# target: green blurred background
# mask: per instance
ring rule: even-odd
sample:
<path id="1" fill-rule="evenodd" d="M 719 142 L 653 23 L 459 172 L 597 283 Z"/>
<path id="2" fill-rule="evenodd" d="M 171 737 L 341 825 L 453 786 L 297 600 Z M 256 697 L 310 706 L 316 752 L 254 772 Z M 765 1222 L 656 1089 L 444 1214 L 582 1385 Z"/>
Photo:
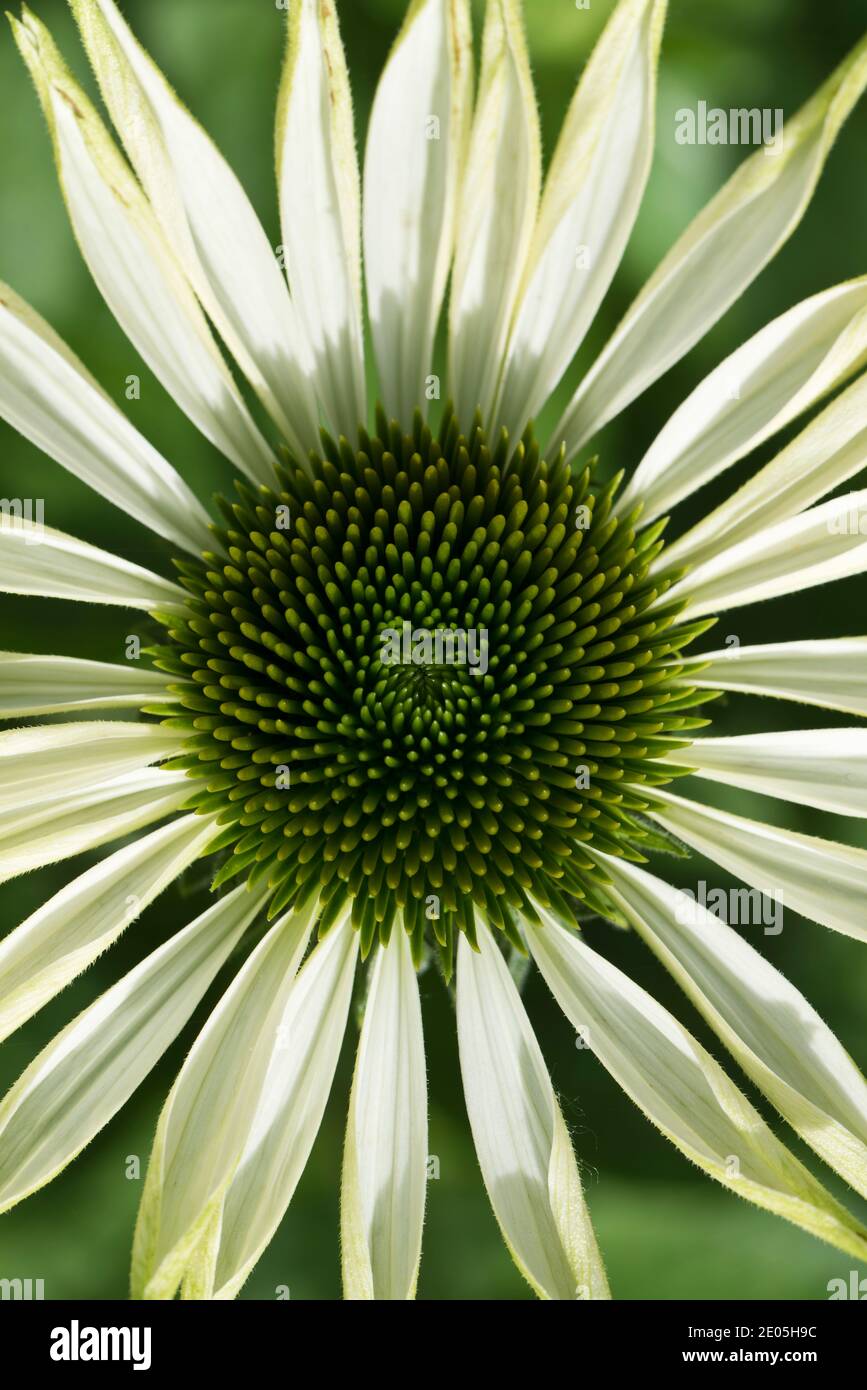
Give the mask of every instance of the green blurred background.
<path id="1" fill-rule="evenodd" d="M 619 1298 L 825 1298 L 828 1279 L 848 1275 L 852 1261 L 710 1184 L 654 1131 L 574 1037 L 538 980 L 531 978 L 525 996 L 571 1126 L 614 1293 Z M 674 112 L 684 105 L 781 107 L 790 116 L 867 28 L 865 0 L 672 0 L 663 49 L 656 156 L 645 203 L 614 287 L 570 375 L 571 387 L 665 250 L 740 160 L 738 149 L 676 145 Z M 134 421 L 203 495 L 228 485 L 229 470 L 169 401 L 104 308 L 76 251 L 57 186 L 42 117 L 9 33 L 0 38 L 0 274 L 50 319 Z M 128 1156 L 138 1155 L 144 1169 L 162 1099 L 195 1032 L 192 1027 L 168 1053 L 126 1108 L 57 1182 L 0 1221 L 0 1276 L 44 1278 L 47 1297 L 125 1297 L 130 1239 L 142 1182 L 126 1178 Z M 125 9 L 142 38 L 240 174 L 276 244 L 279 240 L 273 179 L 272 126 L 285 16 L 272 0 L 126 0 Z M 867 108 L 865 102 L 845 127 L 803 225 L 767 271 L 697 348 L 602 434 L 598 445 L 606 468 L 634 465 L 673 409 L 713 365 L 771 318 L 805 296 L 867 270 L 863 257 L 867 224 Z M 430 1149 L 440 1160 L 440 1178 L 430 1183 L 420 1297 L 435 1299 L 520 1299 L 530 1296 L 503 1249 L 478 1176 L 460 1090 L 452 1006 L 434 972 L 422 977 L 431 1097 Z M 282 1285 L 296 1298 L 339 1297 L 338 1192 L 342 1138 L 354 1040 L 350 1035 L 313 1158 L 279 1233 L 243 1291 L 244 1298 L 271 1299 Z M 758 947 L 805 991 L 863 1066 L 867 1059 L 864 1005 L 867 957 L 862 945 L 789 915 L 779 937 L 746 927 Z M 0 423 L 0 495 L 44 497 L 48 523 L 167 571 L 168 556 L 161 546 Z M 194 874 L 160 898 L 108 956 L 3 1047 L 0 1080 L 5 1087 L 58 1028 L 138 960 L 203 908 L 207 885 Z M 585 11 L 569 0 L 528 0 L 528 31 L 549 155 L 571 92 L 614 0 L 593 0 Z M 148 634 L 147 622 L 115 610 L 2 598 L 0 636 L 2 648 L 121 660 L 127 633 Z M 850 582 L 725 618 L 718 634 L 748 641 L 864 632 L 865 585 Z M 365 130 L 375 82 L 403 11 L 403 0 L 345 0 L 338 5 L 353 78 L 359 133 Z M 587 938 L 662 999 L 716 1053 L 722 1051 L 638 939 L 599 923 L 588 926 Z M 867 845 L 863 822 L 835 823 L 833 817 L 709 787 L 708 800 L 799 829 Z M 12 927 L 98 856 L 88 856 L 0 888 L 0 933 Z M 825 723 L 822 714 L 735 699 L 715 706 L 715 732 L 739 732 Z M 82 80 L 91 81 L 63 0 L 33 0 Z M 727 885 L 725 875 L 706 863 L 662 862 L 681 884 Z M 776 450 L 770 447 L 731 474 L 721 493 Z M 124 400 L 125 378 L 141 375 L 141 401 Z"/>

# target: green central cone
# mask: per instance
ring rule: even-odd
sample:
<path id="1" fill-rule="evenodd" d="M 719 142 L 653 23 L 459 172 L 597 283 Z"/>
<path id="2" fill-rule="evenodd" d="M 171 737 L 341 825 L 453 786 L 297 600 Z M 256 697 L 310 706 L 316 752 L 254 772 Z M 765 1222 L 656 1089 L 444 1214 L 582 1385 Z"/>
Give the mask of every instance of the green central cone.
<path id="1" fill-rule="evenodd" d="M 420 962 L 428 928 L 450 972 L 456 931 L 474 937 L 474 909 L 519 944 L 516 914 L 536 918 L 528 894 L 571 919 L 582 907 L 598 911 L 603 877 L 583 845 L 637 860 L 658 839 L 641 815 L 653 802 L 652 788 L 676 774 L 654 760 L 706 722 L 684 713 L 709 696 L 677 684 L 679 652 L 710 624 L 678 625 L 678 609 L 657 603 L 677 575 L 649 578 L 664 522 L 640 530 L 637 512 L 618 516 L 613 505 L 619 480 L 597 487 L 590 467 L 575 477 L 562 457 L 546 463 L 530 431 L 514 451 L 505 436 L 492 447 L 478 420 L 466 437 L 449 411 L 436 437 L 418 416 L 409 435 L 379 416 L 377 438 L 361 431 L 357 450 L 323 437 L 324 457 L 285 461 L 271 490 L 238 483 L 236 504 L 219 503 L 228 523 L 213 554 L 177 564 L 191 597 L 185 618 L 165 618 L 171 644 L 154 650 L 158 666 L 178 677 L 167 722 L 190 733 L 186 756 L 174 761 L 200 779 L 190 806 L 216 815 L 223 830 L 215 847 L 227 853 L 214 885 L 242 873 L 273 888 L 270 916 L 318 891 L 324 905 L 320 931 L 333 921 L 349 895 L 364 952 L 388 936 L 400 911 Z M 428 646 L 431 663 L 404 659 Z"/>

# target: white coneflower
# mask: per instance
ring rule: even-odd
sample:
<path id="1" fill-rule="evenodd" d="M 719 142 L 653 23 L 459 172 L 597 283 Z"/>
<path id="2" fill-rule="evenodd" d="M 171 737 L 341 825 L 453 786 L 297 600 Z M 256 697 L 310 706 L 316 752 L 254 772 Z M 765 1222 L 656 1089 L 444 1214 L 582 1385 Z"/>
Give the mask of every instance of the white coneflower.
<path id="1" fill-rule="evenodd" d="M 348 1114 L 342 1193 L 342 1260 L 348 1298 L 412 1298 L 421 1252 L 427 1161 L 426 1078 L 417 970 L 433 958 L 450 980 L 456 955 L 457 1025 L 465 1096 L 482 1175 L 506 1244 L 541 1298 L 609 1297 L 571 1142 L 505 953 L 528 950 L 573 1026 L 651 1122 L 719 1183 L 857 1257 L 867 1257 L 867 1232 L 790 1153 L 708 1052 L 663 1006 L 581 938 L 584 910 L 634 929 L 664 963 L 755 1085 L 821 1158 L 867 1196 L 867 1086 L 850 1057 L 800 993 L 738 933 L 645 868 L 646 854 L 681 841 L 820 924 L 862 940 L 867 852 L 712 810 L 665 787 L 684 772 L 855 817 L 867 814 L 867 734 L 861 726 L 727 738 L 697 735 L 696 707 L 719 690 L 754 692 L 863 717 L 865 637 L 688 654 L 715 614 L 867 569 L 867 492 L 821 501 L 866 463 L 864 375 L 729 501 L 666 547 L 661 517 L 852 376 L 867 354 L 867 277 L 818 293 L 759 331 L 688 397 L 621 491 L 572 462 L 592 435 L 690 349 L 752 281 L 799 223 L 838 130 L 867 83 L 865 42 L 786 127 L 782 153 L 752 155 L 677 242 L 620 324 L 543 450 L 530 427 L 571 363 L 618 266 L 649 176 L 664 0 L 621 0 L 581 79 L 543 188 L 538 118 L 518 3 L 489 0 L 475 106 L 468 0 L 414 0 L 384 72 L 369 124 L 362 204 L 347 73 L 332 0 L 293 4 L 276 142 L 287 280 L 238 181 L 131 33 L 112 0 L 71 0 L 125 159 L 35 17 L 12 22 L 47 117 L 72 226 L 98 287 L 135 347 L 193 422 L 245 475 L 218 523 L 41 319 L 10 290 L 0 288 L 0 413 L 56 460 L 177 548 L 177 581 L 20 518 L 0 520 L 0 587 L 11 592 L 132 606 L 155 618 L 151 669 L 7 652 L 0 677 L 0 716 L 69 716 L 0 733 L 0 879 L 142 832 L 65 887 L 0 943 L 0 1036 L 19 1026 L 89 965 L 196 858 L 212 856 L 213 904 L 88 1008 L 31 1063 L 0 1107 L 0 1208 L 7 1209 L 52 1179 L 108 1122 L 177 1035 L 238 943 L 255 943 L 188 1054 L 160 1117 L 135 1236 L 134 1297 L 233 1298 L 276 1230 L 304 1168 L 327 1102 L 357 978 L 364 968 L 366 1000 Z M 424 423 L 435 334 L 450 277 L 448 410 L 435 433 Z M 416 659 L 416 634 L 482 635 L 485 662 Z M 362 303 L 362 247 L 381 410 L 368 419 Z M 213 326 L 273 422 L 266 440 L 224 364 Z M 384 633 L 408 633 L 410 660 L 384 660 Z M 576 275 L 575 246 L 595 251 Z"/>

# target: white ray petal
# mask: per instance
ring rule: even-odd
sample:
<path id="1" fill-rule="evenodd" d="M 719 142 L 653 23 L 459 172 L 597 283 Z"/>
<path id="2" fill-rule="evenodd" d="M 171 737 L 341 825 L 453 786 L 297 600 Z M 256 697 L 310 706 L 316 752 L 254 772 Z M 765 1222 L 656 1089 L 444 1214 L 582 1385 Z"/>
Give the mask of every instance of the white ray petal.
<path id="1" fill-rule="evenodd" d="M 214 1297 L 227 1300 L 235 1296 L 279 1224 L 304 1169 L 324 1113 L 345 1030 L 358 950 L 358 935 L 344 919 L 335 925 L 305 962 L 278 1022 L 278 1046 L 273 1051 L 245 1149 L 224 1203 L 219 1250 L 215 1262 Z M 288 1052 L 279 1045 L 281 1039 L 288 1039 Z"/>
<path id="2" fill-rule="evenodd" d="M 67 349 L 60 350 L 55 336 L 46 323 L 7 286 L 0 283 L 0 415 L 40 449 L 114 504 L 175 545 L 196 554 L 210 545 L 209 517 L 181 478 L 101 391 Z"/>
<path id="3" fill-rule="evenodd" d="M 414 1298 L 420 1261 L 426 1193 L 428 1145 L 427 1093 L 421 1009 L 415 970 L 406 933 L 397 922 L 387 947 L 377 947 L 357 1055 L 347 1126 L 341 1195 L 341 1247 L 344 1293 L 346 1299 L 400 1301 Z"/>
<path id="4" fill-rule="evenodd" d="M 106 780 L 139 770 L 177 754 L 183 745 L 183 735 L 158 723 L 139 723 L 123 720 L 94 720 L 42 725 L 0 732 L 0 813 L 23 808 L 50 795 L 73 795 Z"/>
<path id="5" fill-rule="evenodd" d="M 312 364 L 300 338 L 292 303 L 275 254 L 241 184 L 206 133 L 180 102 L 156 65 L 137 41 L 113 0 L 71 0 L 72 8 L 108 110 L 167 239 L 210 317 L 289 443 L 302 457 L 318 443 L 318 421 L 312 382 Z"/>
<path id="6" fill-rule="evenodd" d="M 867 728 L 857 727 L 786 731 L 729 737 L 696 739 L 688 748 L 666 754 L 662 761 L 689 768 L 705 779 L 811 806 L 840 815 L 867 818 Z"/>
<path id="7" fill-rule="evenodd" d="M 476 1149 L 487 1192 L 505 1240 L 520 1271 L 542 1299 L 610 1298 L 607 1281 L 587 1208 L 570 1139 L 540 1049 L 507 965 L 486 926 L 479 926 L 477 954 L 461 933 L 458 948 L 457 1020 L 464 1091 Z"/>
<path id="8" fill-rule="evenodd" d="M 58 862 L 134 832 L 179 810 L 190 798 L 192 785 L 184 773 L 146 768 L 83 790 L 71 797 L 62 787 L 40 800 L 30 803 L 24 812 L 13 807 L 0 814 L 0 883 L 36 868 Z"/>
<path id="9" fill-rule="evenodd" d="M 691 571 L 665 594 L 666 603 L 687 600 L 685 615 L 691 619 L 792 593 L 862 573 L 867 566 L 867 489 L 837 497 L 793 518 L 781 521 L 734 545 Z"/>
<path id="10" fill-rule="evenodd" d="M 777 903 L 844 935 L 867 942 L 867 926 L 863 914 L 863 903 L 867 894 L 867 851 L 758 822 L 690 801 L 654 787 L 654 800 L 663 804 L 649 812 L 659 823 L 709 860 L 720 865 Z"/>
<path id="11" fill-rule="evenodd" d="M 184 611 L 186 606 L 185 592 L 173 583 L 107 552 L 35 521 L 0 512 L 0 592 L 65 599 L 142 609 L 146 611 Z"/>
<path id="12" fill-rule="evenodd" d="M 638 213 L 650 169 L 655 133 L 656 74 L 667 0 L 622 0 L 596 45 L 569 110 L 550 169 L 510 345 L 507 366 L 498 401 L 497 420 L 518 436 L 549 398 L 578 350 L 618 267 Z"/>
<path id="13" fill-rule="evenodd" d="M 459 201 L 454 268 L 450 299 L 450 379 L 458 420 L 470 421 L 478 408 L 489 421 L 507 344 L 510 323 L 536 220 L 542 177 L 541 133 L 520 5 L 516 0 L 492 0 L 486 9 L 480 87 Z"/>
<path id="14" fill-rule="evenodd" d="M 676 541 L 665 546 L 665 559 L 655 562 L 655 568 L 702 564 L 730 545 L 754 536 L 767 527 L 801 513 L 867 466 L 867 372 L 846 389 L 787 446 L 776 457 L 752 476 L 739 490 Z"/>
<path id="15" fill-rule="evenodd" d="M 242 887 L 222 899 L 150 955 L 75 1019 L 39 1054 L 8 1093 L 0 1106 L 0 1211 L 5 1211 L 53 1179 L 92 1139 L 122 1107 L 185 1024 L 259 908 L 260 899 Z"/>
<path id="16" fill-rule="evenodd" d="M 14 37 L 33 76 L 52 135 L 61 186 L 78 244 L 103 296 L 123 330 L 171 396 L 205 436 L 254 481 L 273 482 L 273 454 L 254 423 L 219 353 L 199 304 L 175 258 L 140 187 L 82 88 L 76 83 L 44 24 L 26 10 L 21 23 L 12 18 Z"/>
<path id="17" fill-rule="evenodd" d="M 688 227 L 639 294 L 573 398 L 548 447 L 548 456 L 565 440 L 570 456 L 696 344 L 769 262 L 798 225 L 810 201 L 835 138 L 867 84 L 867 38 L 856 47 L 806 105 L 784 127 L 780 142 L 769 155 L 763 147 L 743 162 L 734 175 Z"/>
<path id="18" fill-rule="evenodd" d="M 600 855 L 614 885 L 613 899 L 681 986 L 748 1075 L 799 1135 L 861 1195 L 867 1197 L 867 1083 L 844 1048 L 800 991 L 742 937 L 695 900 L 634 865 Z"/>
<path id="19" fill-rule="evenodd" d="M 432 357 L 435 333 L 452 257 L 458 187 L 465 156 L 470 117 L 472 73 L 470 22 L 468 0 L 413 0 L 378 86 L 371 115 L 365 157 L 363 238 L 369 309 L 383 405 L 407 429 L 414 409 L 425 409 L 427 378 L 434 374 Z"/>
<path id="20" fill-rule="evenodd" d="M 548 912 L 541 911 L 543 927 L 526 926 L 527 939 L 538 966 L 573 1027 L 580 1029 L 592 1052 L 653 1124 L 692 1161 L 727 1188 L 860 1259 L 867 1248 L 867 1232 L 784 1147 L 751 1104 L 692 1035 L 649 994 L 574 935 L 564 930 Z"/>
<path id="21" fill-rule="evenodd" d="M 130 662 L 125 666 L 67 657 L 0 651 L 0 719 L 82 711 L 89 709 L 136 709 L 166 697 L 172 677 L 159 671 L 141 669 L 138 662 Z"/>
<path id="22" fill-rule="evenodd" d="M 168 1096 L 159 1121 L 138 1218 L 133 1255 L 132 1286 L 134 1297 L 172 1297 L 183 1277 L 200 1284 L 199 1296 L 210 1297 L 214 1268 L 195 1270 L 190 1266 L 202 1264 L 193 1257 L 204 1234 L 208 1250 L 218 1238 L 223 1199 L 240 1160 L 253 1122 L 267 1069 L 276 1048 L 287 1058 L 292 1040 L 277 1031 L 301 961 L 308 944 L 317 903 L 314 896 L 299 910 L 283 915 L 264 936 L 235 977 L 198 1036 Z"/>
<path id="23" fill-rule="evenodd" d="M 361 289 L 360 186 L 349 81 L 335 8 L 322 0 L 301 0 L 290 8 L 288 43 L 277 121 L 277 160 L 283 244 L 293 301 L 315 365 L 316 386 L 330 428 L 352 440 L 366 415 Z"/>
<path id="24" fill-rule="evenodd" d="M 216 833 L 214 823 L 195 815 L 180 818 L 120 849 L 71 882 L 0 941 L 0 1042 L 25 1022 L 103 953 L 160 893 L 200 856 Z"/>
<path id="25" fill-rule="evenodd" d="M 800 641 L 723 649 L 684 659 L 684 679 L 692 686 L 704 689 L 719 689 L 778 698 L 867 717 L 867 636 L 813 641 Z M 694 674 L 692 664 L 701 666 Z"/>
<path id="26" fill-rule="evenodd" d="M 642 501 L 644 518 L 651 521 L 705 485 L 797 417 L 867 361 L 867 275 L 809 298 L 768 324 L 732 354 L 704 380 L 673 415 L 638 466 L 621 501 L 626 510 Z"/>

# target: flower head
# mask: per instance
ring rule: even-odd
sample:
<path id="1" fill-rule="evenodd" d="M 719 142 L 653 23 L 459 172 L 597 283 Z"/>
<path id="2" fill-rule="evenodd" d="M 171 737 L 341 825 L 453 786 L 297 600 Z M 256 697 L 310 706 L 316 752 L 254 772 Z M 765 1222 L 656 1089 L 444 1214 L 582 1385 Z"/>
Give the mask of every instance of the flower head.
<path id="1" fill-rule="evenodd" d="M 179 565 L 191 599 L 185 616 L 166 616 L 170 643 L 156 652 L 180 708 L 163 722 L 187 736 L 179 761 L 202 782 L 194 805 L 226 827 L 218 843 L 233 850 L 217 880 L 247 875 L 273 892 L 269 915 L 319 894 L 325 926 L 348 897 L 365 956 L 376 938 L 386 943 L 399 913 L 421 966 L 428 920 L 450 977 L 457 931 L 476 942 L 476 910 L 523 949 L 515 914 L 535 916 L 534 899 L 571 916 L 563 895 L 591 901 L 598 864 L 580 846 L 636 857 L 649 830 L 635 816 L 650 804 L 641 789 L 677 775 L 656 761 L 675 735 L 699 722 L 681 711 L 690 689 L 674 683 L 670 660 L 706 625 L 683 626 L 659 602 L 671 581 L 647 578 L 660 548 L 659 526 L 637 530 L 637 515 L 612 515 L 616 486 L 593 489 L 589 469 L 574 479 L 561 456 L 550 469 L 530 436 L 513 453 L 505 433 L 493 452 L 479 423 L 464 437 L 448 412 L 436 438 L 418 415 L 412 434 L 403 434 L 380 417 L 378 437 L 362 432 L 357 452 L 326 439 L 327 457 L 283 467 L 273 490 L 239 484 L 240 501 L 228 506 L 220 551 Z M 456 638 L 475 635 L 478 660 Z"/>

